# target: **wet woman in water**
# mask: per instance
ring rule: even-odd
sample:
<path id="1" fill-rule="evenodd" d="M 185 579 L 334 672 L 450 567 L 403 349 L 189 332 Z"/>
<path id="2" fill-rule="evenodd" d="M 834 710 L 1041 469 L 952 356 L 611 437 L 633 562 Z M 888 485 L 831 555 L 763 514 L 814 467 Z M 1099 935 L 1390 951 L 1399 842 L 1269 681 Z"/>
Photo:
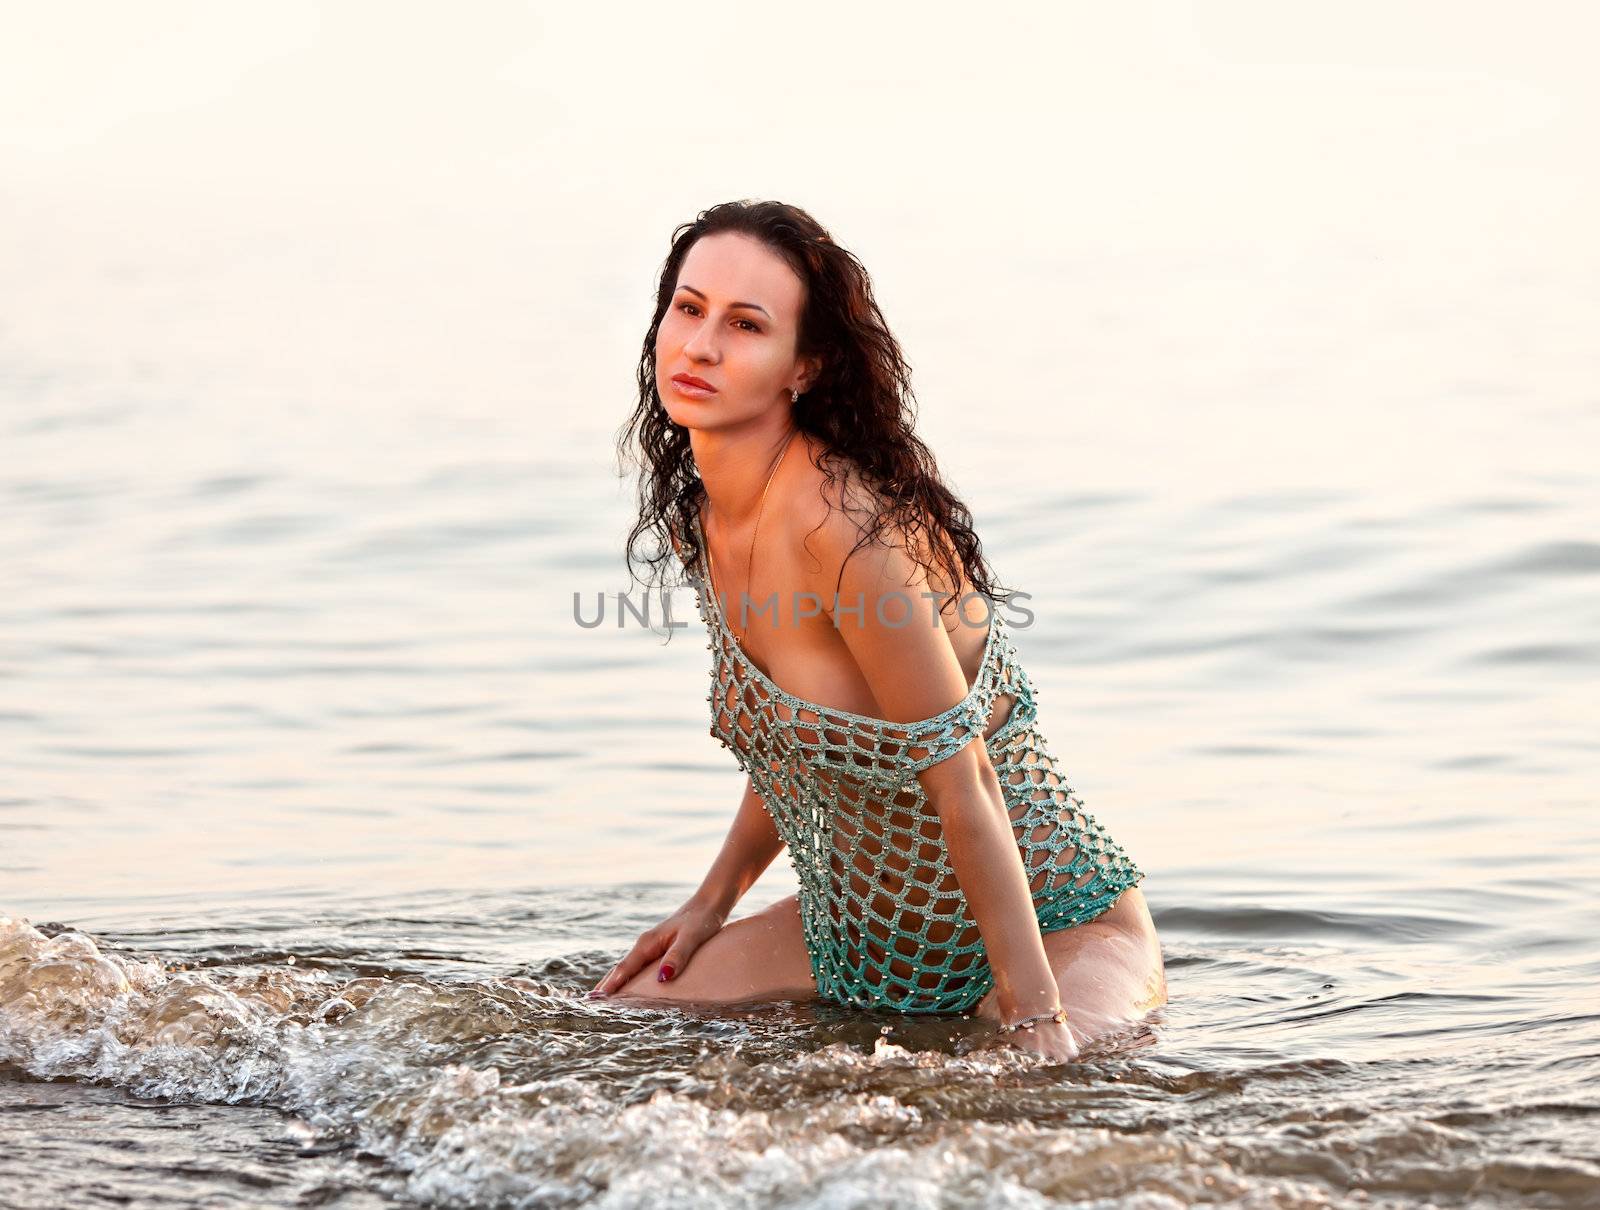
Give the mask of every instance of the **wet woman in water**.
<path id="1" fill-rule="evenodd" d="M 642 936 L 590 993 L 712 1003 L 810 999 L 903 1013 L 976 1013 L 1016 1044 L 1058 1060 L 1074 1057 L 1085 1038 L 1134 1021 L 1167 999 L 1161 951 L 1133 862 L 1073 794 L 1037 726 L 1033 684 L 1022 670 L 967 508 L 943 484 L 932 454 L 911 429 L 909 370 L 878 308 L 864 267 L 803 210 L 783 204 L 734 202 L 714 207 L 675 232 L 639 367 L 640 400 L 622 438 L 642 463 L 641 512 L 628 545 L 653 532 L 656 564 L 676 554 L 694 585 L 711 641 L 710 728 L 749 776 L 724 846 L 693 896 Z M 727 921 L 739 898 L 786 847 L 801 891 L 750 916 Z M 973 405 L 971 424 L 987 423 L 994 401 Z"/>

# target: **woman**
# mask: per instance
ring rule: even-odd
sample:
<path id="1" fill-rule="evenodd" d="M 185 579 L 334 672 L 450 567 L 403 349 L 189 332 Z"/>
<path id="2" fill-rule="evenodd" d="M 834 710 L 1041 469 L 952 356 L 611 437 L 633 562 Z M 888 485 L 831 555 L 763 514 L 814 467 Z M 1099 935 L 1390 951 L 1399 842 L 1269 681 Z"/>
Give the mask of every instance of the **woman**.
<path id="1" fill-rule="evenodd" d="M 1059 1060 L 1074 1057 L 1083 1039 L 1138 1018 L 1167 999 L 1161 952 L 1134 865 L 1071 794 L 1035 725 L 1034 691 L 1017 660 L 968 511 L 941 481 L 931 454 L 911 431 L 909 371 L 876 303 L 865 270 L 804 211 L 780 203 L 717 205 L 675 232 L 639 368 L 640 402 L 621 439 L 638 443 L 648 470 L 629 550 L 647 529 L 667 538 L 696 585 L 712 643 L 712 730 L 750 775 L 726 843 L 695 895 L 641 938 L 590 993 L 707 1002 L 813 998 L 904 1012 L 977 1012 L 1022 1047 Z M 757 914 L 727 923 L 734 905 L 786 845 L 803 889 Z"/>

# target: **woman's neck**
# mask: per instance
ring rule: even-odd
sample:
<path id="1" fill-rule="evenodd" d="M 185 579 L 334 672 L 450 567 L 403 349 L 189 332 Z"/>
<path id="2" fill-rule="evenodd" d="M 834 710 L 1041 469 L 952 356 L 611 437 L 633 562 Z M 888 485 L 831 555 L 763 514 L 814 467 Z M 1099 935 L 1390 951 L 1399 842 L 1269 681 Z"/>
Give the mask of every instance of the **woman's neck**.
<path id="1" fill-rule="evenodd" d="M 786 416 L 781 424 L 765 426 L 759 430 L 713 431 L 698 430 L 691 434 L 691 448 L 708 498 L 710 513 L 725 530 L 742 531 L 753 525 L 761 505 L 762 496 L 773 476 L 774 468 L 787 443 L 796 445 L 803 440 Z"/>

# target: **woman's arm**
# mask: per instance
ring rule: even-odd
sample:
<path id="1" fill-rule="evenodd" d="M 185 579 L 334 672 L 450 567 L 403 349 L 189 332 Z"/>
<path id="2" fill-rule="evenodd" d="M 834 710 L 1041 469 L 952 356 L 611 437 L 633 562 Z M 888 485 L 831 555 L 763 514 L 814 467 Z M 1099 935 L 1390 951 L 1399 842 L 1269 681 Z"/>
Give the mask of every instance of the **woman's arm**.
<path id="1" fill-rule="evenodd" d="M 747 778 L 743 797 L 721 851 L 691 900 L 714 911 L 725 919 L 742 897 L 783 849 L 784 843 L 751 780 Z"/>
<path id="2" fill-rule="evenodd" d="M 977 739 L 952 756 L 917 774 L 938 816 L 958 884 L 978 926 L 995 979 L 1001 1020 L 1006 1023 L 1059 1008 L 1059 989 L 1048 960 L 1019 846 L 1013 833 L 997 775 L 983 743 Z"/>
<path id="3" fill-rule="evenodd" d="M 944 626 L 933 617 L 926 573 L 901 545 L 876 539 L 855 550 L 861 532 L 849 517 L 832 511 L 816 533 L 828 590 L 823 600 L 832 602 L 835 582 L 840 599 L 834 622 L 879 704 L 879 716 L 890 721 L 918 722 L 943 713 L 968 695 L 966 679 Z M 994 975 L 1002 1020 L 1007 1022 L 1059 1008 L 1059 990 L 1046 953 L 1019 847 L 1013 833 L 999 779 L 980 734 L 984 723 L 978 722 L 969 743 L 916 774 L 939 819 L 956 879 L 978 927 Z M 906 618 L 908 600 L 915 606 L 909 621 L 892 624 Z M 913 747 L 912 759 L 923 759 L 926 750 Z M 876 605 L 885 598 L 881 617 Z"/>
<path id="4" fill-rule="evenodd" d="M 783 846 L 752 784 L 747 781 L 746 792 L 721 853 L 698 891 L 665 920 L 641 934 L 629 952 L 605 974 L 589 995 L 608 995 L 621 989 L 650 963 L 662 958 L 658 979 L 670 979 L 682 971 L 700 945 L 718 932 L 735 904 Z"/>

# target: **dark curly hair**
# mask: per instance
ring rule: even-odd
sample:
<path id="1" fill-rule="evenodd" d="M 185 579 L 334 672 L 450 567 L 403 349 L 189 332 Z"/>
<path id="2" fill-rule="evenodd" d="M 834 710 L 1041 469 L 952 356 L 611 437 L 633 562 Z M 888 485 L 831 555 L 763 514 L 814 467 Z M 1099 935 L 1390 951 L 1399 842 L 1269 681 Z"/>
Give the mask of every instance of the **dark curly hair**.
<path id="1" fill-rule="evenodd" d="M 896 530 L 931 581 L 936 564 L 950 586 L 959 586 L 963 569 L 975 589 L 991 601 L 1008 600 L 1011 592 L 999 590 L 971 523 L 971 512 L 942 481 L 932 452 L 913 432 L 915 409 L 909 367 L 878 306 L 865 267 L 803 209 L 775 201 L 730 201 L 711 207 L 676 229 L 658 282 L 654 314 L 645 337 L 637 372 L 638 402 L 617 437 L 619 476 L 628 474 L 623 462 L 630 459 L 646 472 L 638 482 L 639 513 L 624 546 L 629 570 L 639 561 L 655 572 L 672 553 L 675 538 L 686 554 L 685 568 L 700 575 L 698 544 L 686 540 L 705 496 L 687 430 L 671 420 L 656 387 L 656 337 L 689 250 L 703 236 L 730 231 L 754 237 L 783 258 L 805 284 L 805 301 L 799 327 L 797 355 L 820 355 L 821 372 L 791 410 L 796 427 L 820 440 L 819 467 L 832 485 L 842 470 L 847 486 L 864 486 L 872 500 L 855 552 L 888 526 Z M 636 561 L 635 549 L 648 534 L 656 537 L 656 549 Z M 942 601 L 941 613 L 955 598 Z"/>

